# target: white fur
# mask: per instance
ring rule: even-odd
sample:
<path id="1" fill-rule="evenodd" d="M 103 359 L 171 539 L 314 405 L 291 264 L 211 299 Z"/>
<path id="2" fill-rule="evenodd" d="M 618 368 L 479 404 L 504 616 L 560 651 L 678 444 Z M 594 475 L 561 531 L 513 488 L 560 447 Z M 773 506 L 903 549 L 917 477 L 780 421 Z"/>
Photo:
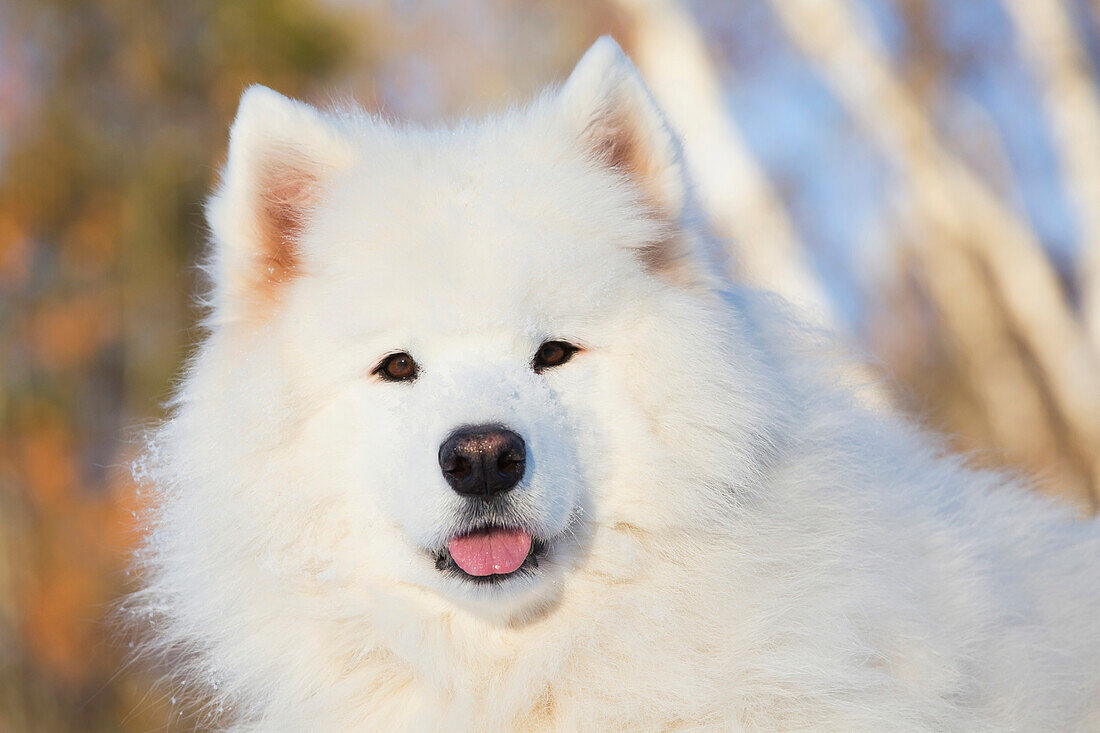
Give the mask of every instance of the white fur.
<path id="1" fill-rule="evenodd" d="M 192 690 L 216 725 L 239 731 L 732 729 L 737 730 L 1061 731 L 1100 729 L 1100 533 L 1003 475 L 970 470 L 908 422 L 866 410 L 833 376 L 822 340 L 798 328 L 769 297 L 711 278 L 704 238 L 679 205 L 671 225 L 649 211 L 634 182 L 594 160 L 582 142 L 610 105 L 636 119 L 651 155 L 646 173 L 673 199 L 689 195 L 675 144 L 634 69 L 610 39 L 600 40 L 561 92 L 487 122 L 434 130 L 398 129 L 355 112 L 326 115 L 262 89 L 245 93 L 223 184 L 210 206 L 216 264 L 209 332 L 181 384 L 172 418 L 155 434 L 146 463 L 159 503 L 142 560 L 148 579 L 136 606 L 172 667 L 171 684 Z M 529 527 L 554 540 L 537 576 L 494 587 L 479 587 L 439 574 L 426 552 L 454 534 L 459 498 L 445 484 L 435 459 L 440 442 L 458 424 L 504 422 L 526 437 L 532 462 L 516 494 Z M 246 317 L 241 288 L 255 229 L 251 202 L 258 163 L 278 154 L 316 166 L 321 194 L 299 239 L 300 264 L 262 315 Z M 669 244 L 669 226 L 700 276 L 691 282 L 643 267 L 641 252 Z M 383 383 L 368 373 L 387 352 L 411 352 L 423 371 L 414 383 Z M 531 356 L 548 337 L 569 340 L 587 349 L 560 367 L 535 375 Z"/>

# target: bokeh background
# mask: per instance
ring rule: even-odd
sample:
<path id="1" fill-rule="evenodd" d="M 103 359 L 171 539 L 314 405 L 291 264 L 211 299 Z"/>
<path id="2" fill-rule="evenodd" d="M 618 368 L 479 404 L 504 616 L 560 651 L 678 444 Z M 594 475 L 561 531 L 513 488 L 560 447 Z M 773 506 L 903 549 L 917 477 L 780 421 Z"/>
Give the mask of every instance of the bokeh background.
<path id="1" fill-rule="evenodd" d="M 1097 0 L 765 0 L 450 0 L 354 2 L 350 0 L 83 0 L 0 0 L 0 731 L 141 731 L 189 726 L 166 693 L 150 690 L 151 672 L 125 662 L 129 642 L 104 621 L 130 581 L 125 567 L 143 507 L 127 468 L 139 449 L 133 436 L 162 415 L 177 368 L 196 340 L 196 259 L 205 241 L 201 204 L 224 158 L 227 129 L 241 90 L 254 81 L 318 103 L 353 96 L 375 114 L 424 122 L 490 113 L 562 78 L 597 35 L 611 32 L 634 57 L 680 132 L 712 228 L 730 244 L 732 275 L 783 293 L 814 322 L 837 331 L 859 356 L 879 409 L 906 411 L 953 436 L 951 445 L 984 464 L 1013 466 L 1035 477 L 1037 488 L 1089 514 L 1100 496 L 1100 6 Z"/>

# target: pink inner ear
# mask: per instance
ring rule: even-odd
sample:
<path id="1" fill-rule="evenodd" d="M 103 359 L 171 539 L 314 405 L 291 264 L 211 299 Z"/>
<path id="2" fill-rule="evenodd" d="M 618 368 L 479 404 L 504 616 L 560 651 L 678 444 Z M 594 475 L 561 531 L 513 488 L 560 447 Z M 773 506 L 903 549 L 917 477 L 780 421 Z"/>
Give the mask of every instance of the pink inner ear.
<path id="1" fill-rule="evenodd" d="M 629 105 L 612 105 L 600 113 L 583 132 L 581 139 L 593 157 L 631 182 L 639 193 L 641 201 L 655 217 L 672 222 L 678 218 L 681 201 L 670 199 L 670 192 L 666 189 L 669 168 L 677 164 L 666 147 L 670 142 L 661 138 L 662 130 L 648 135 L 643 123 Z"/>
<path id="2" fill-rule="evenodd" d="M 644 160 L 639 159 L 639 144 L 625 119 L 612 119 L 602 120 L 588 129 L 587 135 L 592 144 L 593 154 L 607 165 L 630 177 L 641 177 L 645 175 Z"/>
<path id="3" fill-rule="evenodd" d="M 298 240 L 309 212 L 316 202 L 317 177 L 303 167 L 273 166 L 268 168 L 261 180 L 265 182 L 259 193 L 260 199 L 257 211 L 259 218 L 259 251 L 257 281 L 265 287 L 261 290 L 267 295 L 272 295 L 272 288 L 291 279 L 299 262 Z"/>
<path id="4" fill-rule="evenodd" d="M 673 203 L 668 200 L 668 192 L 663 188 L 669 165 L 676 165 L 666 160 L 667 151 L 646 146 L 653 143 L 638 126 L 638 121 L 631 118 L 628 112 L 611 110 L 589 125 L 583 136 L 584 143 L 595 158 L 627 179 L 636 187 L 642 203 L 665 231 L 665 237 L 639 250 L 638 255 L 644 267 L 650 272 L 680 284 L 691 285 L 698 281 L 699 277 L 678 222 L 680 202 Z"/>
<path id="5" fill-rule="evenodd" d="M 603 163 L 632 181 L 643 195 L 647 204 L 660 207 L 662 197 L 653 177 L 656 171 L 651 170 L 651 162 L 638 133 L 633 127 L 632 122 L 623 115 L 611 114 L 596 121 L 585 130 L 584 138 L 592 154 Z"/>

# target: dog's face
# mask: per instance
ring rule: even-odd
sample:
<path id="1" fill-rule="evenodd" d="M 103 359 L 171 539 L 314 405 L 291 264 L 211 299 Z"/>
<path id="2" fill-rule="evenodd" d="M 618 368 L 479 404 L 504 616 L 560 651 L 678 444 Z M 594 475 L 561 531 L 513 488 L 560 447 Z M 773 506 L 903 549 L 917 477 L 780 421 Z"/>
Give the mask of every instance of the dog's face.
<path id="1" fill-rule="evenodd" d="M 315 418 L 326 454 L 337 441 L 344 445 L 349 484 L 362 492 L 362 518 L 383 517 L 399 526 L 401 537 L 386 547 L 405 549 L 386 558 L 408 578 L 466 598 L 498 602 L 544 587 L 549 576 L 567 563 L 574 527 L 592 480 L 585 468 L 598 460 L 600 435 L 584 417 L 584 400 L 595 390 L 600 346 L 610 336 L 600 331 L 615 318 L 605 295 L 571 276 L 575 268 L 619 270 L 620 277 L 630 277 L 630 253 L 616 263 L 599 254 L 607 233 L 568 212 L 577 202 L 564 200 L 545 179 L 547 161 L 533 160 L 526 172 L 543 181 L 502 180 L 507 171 L 493 170 L 524 151 L 500 150 L 501 140 L 471 140 L 472 150 L 456 165 L 448 139 L 415 140 L 393 155 L 426 153 L 424 162 L 385 172 L 349 171 L 330 192 L 303 242 L 312 263 L 285 302 L 284 317 L 309 327 L 295 336 L 298 351 L 320 361 L 315 370 L 333 369 L 323 390 L 332 396 L 327 409 Z"/>
<path id="2" fill-rule="evenodd" d="M 289 427 L 281 435 L 307 474 L 289 478 L 304 492 L 317 492 L 316 510 L 340 513 L 345 539 L 333 543 L 342 569 L 431 591 L 459 603 L 508 615 L 550 595 L 584 552 L 584 524 L 608 476 L 631 462 L 631 447 L 607 426 L 631 422 L 630 394 L 620 366 L 650 349 L 637 315 L 665 289 L 698 287 L 703 276 L 690 250 L 696 245 L 679 228 L 686 191 L 675 142 L 635 72 L 612 41 L 602 41 L 589 52 L 561 92 L 498 122 L 446 131 L 405 131 L 350 116 L 327 116 L 261 88 L 247 93 L 233 131 L 225 183 L 209 210 L 218 245 L 215 255 L 215 329 L 241 334 L 241 350 L 262 349 L 281 365 L 279 414 Z"/>

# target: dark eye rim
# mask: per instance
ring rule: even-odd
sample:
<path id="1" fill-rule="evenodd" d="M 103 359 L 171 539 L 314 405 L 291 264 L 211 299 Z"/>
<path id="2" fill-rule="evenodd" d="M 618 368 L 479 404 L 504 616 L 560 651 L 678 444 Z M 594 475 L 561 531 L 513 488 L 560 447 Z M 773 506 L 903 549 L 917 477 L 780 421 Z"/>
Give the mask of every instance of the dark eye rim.
<path id="1" fill-rule="evenodd" d="M 532 369 L 537 373 L 541 373 L 545 370 L 554 368 L 562 365 L 569 361 L 579 352 L 584 350 L 582 347 L 567 341 L 560 339 L 547 339 L 540 344 L 532 361 Z M 545 363 L 540 358 L 542 350 L 549 345 L 556 345 L 562 348 L 564 355 L 560 360 L 553 363 Z"/>
<path id="2" fill-rule="evenodd" d="M 414 358 L 407 351 L 397 351 L 386 355 L 379 362 L 371 371 L 371 374 L 377 376 L 384 381 L 393 383 L 410 382 L 414 381 L 419 375 L 420 367 Z M 401 357 L 407 357 L 412 365 L 412 372 L 407 376 L 393 376 L 388 372 L 388 368 L 394 361 Z"/>

